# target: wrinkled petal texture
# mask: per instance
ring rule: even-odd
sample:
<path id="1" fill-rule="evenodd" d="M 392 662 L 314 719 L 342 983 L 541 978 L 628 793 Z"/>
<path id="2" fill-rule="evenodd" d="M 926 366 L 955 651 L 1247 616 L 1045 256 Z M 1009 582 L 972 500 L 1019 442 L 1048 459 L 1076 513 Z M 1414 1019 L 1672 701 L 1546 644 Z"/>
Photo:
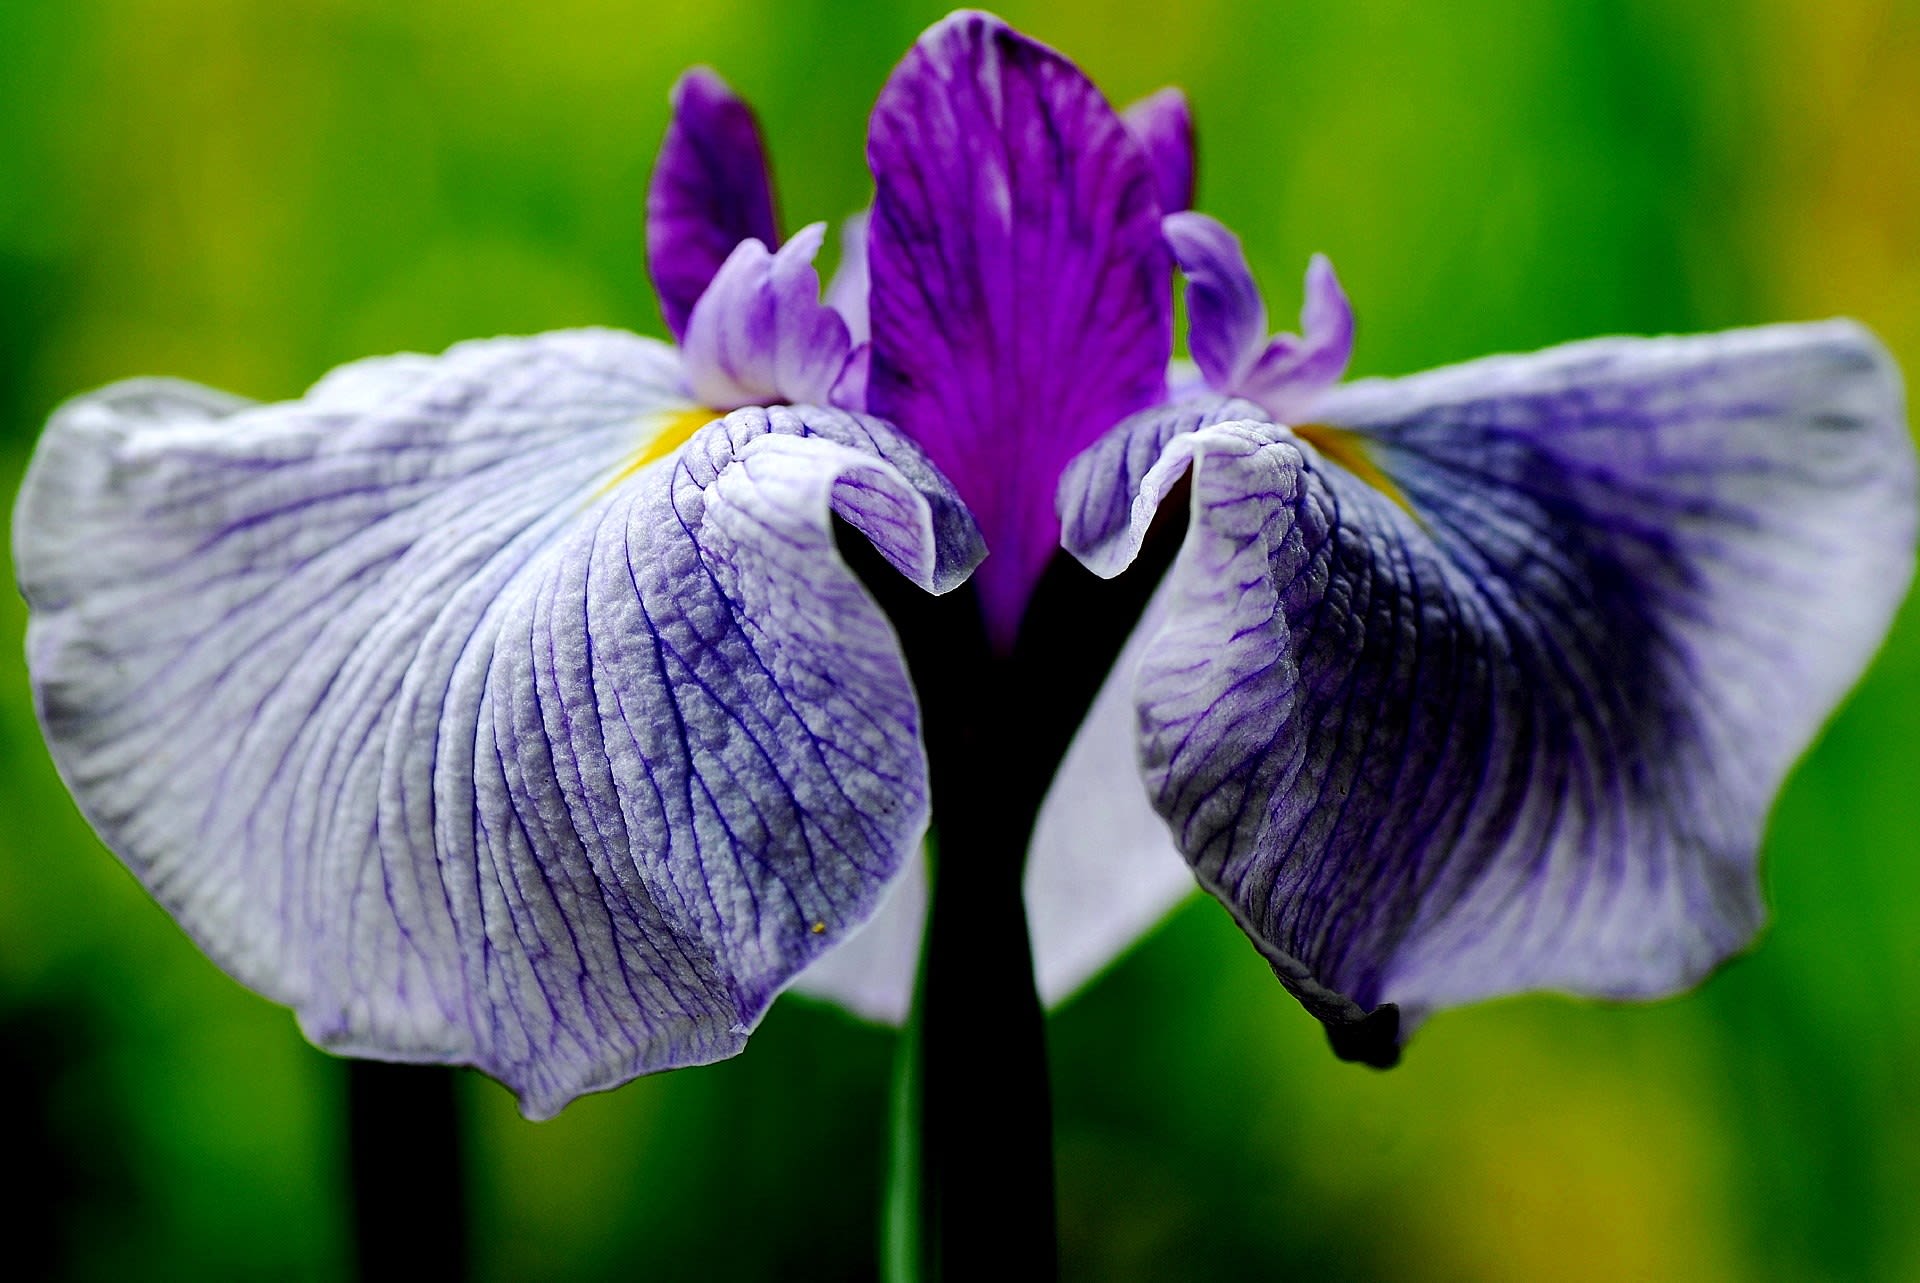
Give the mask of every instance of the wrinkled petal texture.
<path id="1" fill-rule="evenodd" d="M 753 239 L 772 249 L 781 244 L 766 149 L 751 109 L 710 69 L 696 68 L 687 72 L 673 88 L 669 126 L 649 184 L 646 212 L 647 265 L 672 335 L 683 336 L 695 304 L 739 242 Z"/>
<path id="2" fill-rule="evenodd" d="M 950 589 L 982 551 L 966 515 L 916 450 L 878 423 L 823 409 L 743 410 L 698 430 L 676 457 L 630 472 L 662 412 L 685 410 L 670 350 L 620 333 L 579 332 L 461 345 L 440 358 L 401 357 L 346 366 L 298 402 L 253 408 L 181 384 L 119 384 L 60 410 L 34 459 L 16 517 L 16 553 L 32 614 L 28 651 L 44 726 L 61 772 L 99 833 L 214 958 L 244 982 L 296 1008 L 311 1039 L 354 1055 L 475 1064 L 510 1085 L 534 1117 L 638 1073 L 731 1055 L 788 979 L 866 919 L 925 831 L 928 799 L 917 707 L 891 628 L 835 553 L 828 514 L 837 512 L 923 587 Z"/>
<path id="3" fill-rule="evenodd" d="M 782 403 L 830 404 L 852 346 L 842 317 L 821 301 L 819 280 L 812 263 L 824 236 L 823 224 L 812 224 L 774 253 L 755 240 L 739 243 L 693 311 L 682 347 L 688 386 L 700 404 L 723 408 Z"/>
<path id="4" fill-rule="evenodd" d="M 1164 214 L 1189 209 L 1195 197 L 1196 170 L 1194 129 L 1189 104 L 1180 88 L 1166 87 L 1127 107 L 1121 117 L 1148 159 L 1153 169 L 1155 188 Z"/>
<path id="5" fill-rule="evenodd" d="M 868 153 L 878 189 L 869 233 L 872 354 L 868 406 L 919 442 L 958 489 L 978 520 L 991 552 L 977 579 L 990 632 L 998 644 L 1009 645 L 1032 587 L 1059 545 L 1054 493 L 1066 462 L 1126 415 L 1161 401 L 1170 342 L 1170 260 L 1159 234 L 1158 202 L 1148 161 L 1098 91 L 1068 60 L 984 15 L 962 12 L 932 28 L 893 73 L 873 113 Z"/>
<path id="6" fill-rule="evenodd" d="M 1754 864 L 1766 813 L 1784 776 L 1878 645 L 1912 574 L 1915 471 L 1897 373 L 1873 337 L 1848 322 L 1681 339 L 1603 340 L 1335 390 L 1318 407 L 1326 422 L 1358 432 L 1412 513 L 1271 423 L 1143 414 L 1070 479 L 1083 488 L 1132 484 L 1133 505 L 1062 495 L 1076 552 L 1109 574 L 1137 548 L 1144 514 L 1191 469 L 1192 529 L 1168 582 L 1167 620 L 1146 647 L 1136 696 L 1148 790 L 1203 884 L 1228 906 L 1290 988 L 1330 1025 L 1399 1003 L 1402 1035 L 1431 1009 L 1537 987 L 1616 997 L 1656 996 L 1692 982 L 1751 937 L 1763 917 Z"/>

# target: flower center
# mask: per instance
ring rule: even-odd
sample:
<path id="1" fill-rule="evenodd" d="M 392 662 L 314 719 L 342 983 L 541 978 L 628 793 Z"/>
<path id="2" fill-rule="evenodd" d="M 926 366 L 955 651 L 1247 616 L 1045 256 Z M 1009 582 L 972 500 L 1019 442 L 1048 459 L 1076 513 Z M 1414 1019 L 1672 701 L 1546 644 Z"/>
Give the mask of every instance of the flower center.
<path id="1" fill-rule="evenodd" d="M 702 427 L 723 416 L 723 412 L 705 406 L 693 406 L 682 410 L 670 411 L 647 417 L 654 430 L 646 442 L 606 484 L 599 493 L 608 493 L 648 466 L 674 454 Z"/>
<path id="2" fill-rule="evenodd" d="M 1322 424 L 1291 425 L 1295 434 L 1312 445 L 1321 454 L 1385 496 L 1418 522 L 1422 519 L 1413 509 L 1403 492 L 1374 462 L 1366 443 L 1359 435 L 1344 429 Z"/>

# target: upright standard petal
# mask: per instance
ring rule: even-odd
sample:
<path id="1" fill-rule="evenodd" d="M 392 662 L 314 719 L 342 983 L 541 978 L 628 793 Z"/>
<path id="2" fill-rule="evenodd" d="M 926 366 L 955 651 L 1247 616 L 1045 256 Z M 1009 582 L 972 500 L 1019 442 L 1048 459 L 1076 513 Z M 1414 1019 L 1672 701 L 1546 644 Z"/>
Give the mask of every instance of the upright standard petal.
<path id="1" fill-rule="evenodd" d="M 1195 197 L 1195 138 L 1190 108 L 1184 93 L 1176 87 L 1166 87 L 1127 107 L 1122 119 L 1150 161 L 1162 212 L 1169 214 L 1189 209 Z"/>
<path id="2" fill-rule="evenodd" d="M 869 407 L 921 443 L 973 509 L 991 552 L 977 579 L 990 634 L 999 646 L 1010 647 L 1032 587 L 1059 545 L 1054 493 L 1065 463 L 1122 417 L 1161 400 L 1170 346 L 1170 264 L 1157 227 L 1159 205 L 1148 160 L 1095 87 L 1068 60 L 981 13 L 959 13 L 929 30 L 892 75 L 873 113 L 868 155 L 878 187 L 869 234 L 872 342 Z"/>
<path id="3" fill-rule="evenodd" d="M 824 224 L 807 226 L 775 254 L 755 240 L 738 244 L 693 311 L 687 327 L 683 353 L 689 389 L 702 404 L 723 408 L 780 403 L 832 404 L 835 387 L 848 363 L 851 346 L 847 325 L 820 297 L 820 283 L 812 262 L 824 237 Z"/>
<path id="4" fill-rule="evenodd" d="M 253 408 L 182 385 L 124 384 L 68 404 L 42 439 L 16 512 L 15 550 L 31 612 L 29 659 L 46 733 L 63 776 L 100 834 L 214 958 L 244 982 L 294 1007 L 320 1045 L 369 1056 L 474 1064 L 508 1083 L 533 1117 L 638 1073 L 731 1055 L 790 977 L 866 919 L 923 834 L 928 804 L 916 702 L 891 628 L 835 553 L 829 512 L 859 528 L 900 571 L 935 591 L 952 587 L 982 551 L 967 516 L 918 452 L 878 422 L 820 409 L 743 410 L 697 430 L 682 448 L 642 467 L 689 414 L 669 350 L 627 335 L 581 332 L 463 345 L 438 358 L 406 357 L 347 366 L 298 402 Z"/>
<path id="5" fill-rule="evenodd" d="M 1229 907 L 1290 989 L 1328 1025 L 1342 1054 L 1383 1064 L 1429 1010 L 1535 987 L 1617 997 L 1660 995 L 1690 983 L 1750 939 L 1763 917 L 1754 864 L 1767 809 L 1785 774 L 1877 647 L 1911 576 L 1915 525 L 1914 462 L 1896 371 L 1870 334 L 1837 321 L 1685 339 L 1603 340 L 1335 390 L 1318 405 L 1323 421 L 1352 433 L 1396 493 L 1371 487 L 1285 428 L 1252 419 L 1174 432 L 1148 414 L 1115 434 L 1165 443 L 1159 453 L 1106 447 L 1135 485 L 1137 515 L 1192 469 L 1192 528 L 1170 578 L 1167 621 L 1147 642 L 1136 699 L 1148 790 L 1203 884 Z M 1088 564 L 1111 573 L 1139 539 L 1123 504 L 1084 502 L 1093 519 L 1068 531 Z M 1083 482 L 1116 476 L 1111 467 L 1075 472 Z"/>
<path id="6" fill-rule="evenodd" d="M 781 244 L 769 166 L 761 134 L 750 108 L 711 70 L 697 67 L 684 74 L 671 93 L 671 119 L 649 185 L 646 215 L 648 265 L 670 332 L 677 338 L 683 335 L 696 302 L 739 242 L 756 239 L 771 251 Z"/>

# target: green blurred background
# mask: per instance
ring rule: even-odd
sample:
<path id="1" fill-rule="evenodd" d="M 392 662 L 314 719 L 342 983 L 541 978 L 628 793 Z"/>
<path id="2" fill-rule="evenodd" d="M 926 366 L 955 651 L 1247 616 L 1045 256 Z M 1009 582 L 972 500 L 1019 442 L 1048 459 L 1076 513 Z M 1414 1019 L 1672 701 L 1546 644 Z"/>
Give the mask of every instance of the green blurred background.
<path id="1" fill-rule="evenodd" d="M 1387 1075 L 1341 1064 L 1215 905 L 1195 901 L 1052 1022 L 1065 1261 L 1071 1279 L 1917 1279 L 1920 1268 L 1920 612 L 1909 608 L 1884 656 L 1781 798 L 1765 856 L 1775 923 L 1758 947 L 1687 998 L 1629 1009 L 1532 996 L 1440 1016 Z M 0 488 L 10 493 L 41 421 L 60 397 L 127 374 L 174 373 L 264 398 L 292 397 L 330 366 L 361 355 L 590 322 L 660 332 L 640 253 L 642 192 L 673 76 L 696 60 L 716 64 L 762 109 L 789 226 L 861 206 L 863 117 L 883 76 L 938 5 L 606 0 L 6 0 L 0 12 Z M 1312 250 L 1338 263 L 1362 321 L 1357 372 L 1388 373 L 1605 332 L 1684 331 L 1849 313 L 1877 328 L 1909 370 L 1920 369 L 1920 4 L 1195 2 L 1009 3 L 1006 16 L 1076 56 L 1118 101 L 1174 81 L 1189 89 L 1203 133 L 1201 204 L 1240 230 L 1281 316 Z M 304 1045 L 289 1017 L 218 974 L 88 834 L 40 749 L 19 658 L 23 608 L 10 594 L 0 607 L 0 1097 L 12 1111 L 0 1148 L 32 1181 L 8 1209 L 12 1259 L 57 1278 L 341 1279 L 348 1274 L 340 1064 Z M 860 1278 L 872 1274 L 889 1034 L 789 999 L 736 1061 L 641 1081 L 529 1125 L 495 1084 L 470 1079 L 475 1254 L 485 1278 Z"/>

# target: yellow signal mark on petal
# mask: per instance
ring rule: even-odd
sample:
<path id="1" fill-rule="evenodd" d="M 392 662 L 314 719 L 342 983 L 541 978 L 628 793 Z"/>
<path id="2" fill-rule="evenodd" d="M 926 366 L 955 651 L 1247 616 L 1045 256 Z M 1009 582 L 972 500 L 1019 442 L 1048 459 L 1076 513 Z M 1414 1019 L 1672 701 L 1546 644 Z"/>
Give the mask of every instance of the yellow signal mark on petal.
<path id="1" fill-rule="evenodd" d="M 1401 490 L 1375 463 L 1364 439 L 1354 432 L 1324 424 L 1293 425 L 1294 433 L 1315 447 L 1318 452 L 1385 496 L 1421 525 L 1426 525 Z"/>
<path id="2" fill-rule="evenodd" d="M 722 416 L 722 412 L 707 407 L 695 406 L 680 410 L 664 412 L 642 421 L 651 423 L 652 433 L 624 466 L 597 493 L 602 496 L 615 489 L 648 466 L 673 455 L 701 428 Z"/>

